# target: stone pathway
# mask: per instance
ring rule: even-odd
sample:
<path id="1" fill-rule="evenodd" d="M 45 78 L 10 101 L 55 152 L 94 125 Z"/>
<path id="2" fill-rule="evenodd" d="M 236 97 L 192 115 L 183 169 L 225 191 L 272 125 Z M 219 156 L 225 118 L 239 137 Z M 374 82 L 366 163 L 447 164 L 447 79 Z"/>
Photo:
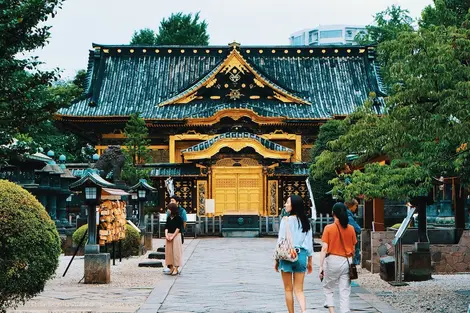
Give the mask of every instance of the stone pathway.
<path id="1" fill-rule="evenodd" d="M 272 238 L 255 238 L 251 239 L 237 238 L 212 239 L 192 240 L 185 248 L 185 264 L 181 275 L 176 277 L 166 276 L 159 281 L 143 305 L 139 309 L 138 313 L 174 313 L 197 312 L 202 313 L 219 312 L 255 313 L 286 312 L 282 282 L 279 274 L 273 270 L 272 253 L 276 240 Z M 376 296 L 359 287 L 353 287 L 351 298 L 351 306 L 352 312 L 388 313 L 397 312 L 389 306 L 378 300 Z M 305 290 L 309 312 L 328 312 L 323 307 L 324 297 L 318 277 L 318 260 L 314 260 L 314 272 L 306 277 Z M 296 313 L 300 311 L 296 303 Z M 318 258 L 318 252 L 314 255 Z"/>

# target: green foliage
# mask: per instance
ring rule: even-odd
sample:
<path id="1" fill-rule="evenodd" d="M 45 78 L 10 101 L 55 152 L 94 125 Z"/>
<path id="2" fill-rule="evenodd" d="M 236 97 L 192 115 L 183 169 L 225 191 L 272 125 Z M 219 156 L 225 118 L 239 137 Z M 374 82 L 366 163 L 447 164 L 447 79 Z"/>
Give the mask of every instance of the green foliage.
<path id="1" fill-rule="evenodd" d="M 374 24 L 366 26 L 367 33 L 362 32 L 356 35 L 355 41 L 364 45 L 377 44 L 396 39 L 401 32 L 413 32 L 413 20 L 410 16 L 408 10 L 404 9 L 397 5 L 393 5 L 385 10 L 378 13 L 374 16 Z"/>
<path id="2" fill-rule="evenodd" d="M 319 168 L 311 164 L 310 171 L 310 181 L 314 198 L 318 213 L 326 213 L 330 211 L 334 202 L 331 195 L 327 194 L 332 188 L 328 182 L 335 177 L 335 171 L 319 171 Z M 327 146 L 328 142 L 338 139 L 339 136 L 343 134 L 343 121 L 339 120 L 331 120 L 320 127 L 319 133 L 311 152 L 312 160 L 314 160 L 321 155 L 323 151 L 327 150 Z"/>
<path id="3" fill-rule="evenodd" d="M 127 257 L 131 256 L 138 255 L 139 252 L 140 238 L 139 232 L 129 225 L 126 225 L 126 236 L 124 240 L 122 240 L 122 257 Z M 81 239 L 87 230 L 88 225 L 83 225 L 74 232 L 72 236 L 72 239 L 75 246 L 79 244 Z M 119 255 L 119 248 L 116 244 L 116 255 Z M 87 241 L 86 237 L 82 244 L 83 248 Z"/>
<path id="4" fill-rule="evenodd" d="M 182 12 L 177 12 L 179 13 L 173 14 L 167 19 L 163 19 L 160 24 L 158 33 L 156 36 L 155 43 L 159 45 L 200 45 L 205 46 L 209 44 L 209 36 L 207 32 L 207 22 L 204 20 L 200 21 L 199 13 L 195 13 L 194 17 L 191 13 L 187 14 L 183 14 Z"/>
<path id="5" fill-rule="evenodd" d="M 74 78 L 71 83 L 79 89 L 81 94 L 82 93 L 85 92 L 86 86 L 87 88 L 86 83 L 87 71 L 82 69 L 82 70 L 77 71 L 77 72 Z"/>
<path id="6" fill-rule="evenodd" d="M 16 184 L 0 179 L 0 305 L 0 310 L 19 304 L 43 291 L 46 281 L 53 276 L 58 266 L 61 249 L 59 236 L 54 223 L 50 218 L 45 209 L 34 196 Z"/>
<path id="7" fill-rule="evenodd" d="M 0 123 L 0 151 L 0 161 L 4 162 L 10 155 L 11 151 L 3 146 L 12 143 L 15 136 L 22 133 L 28 133 L 30 127 L 50 118 L 52 113 L 65 103 L 61 94 L 53 94 L 48 91 L 52 83 L 57 79 L 58 71 L 43 71 L 38 68 L 41 63 L 36 57 L 21 58 L 22 54 L 44 47 L 50 35 L 47 21 L 56 14 L 56 10 L 60 8 L 64 1 L 58 0 L 45 0 L 41 1 L 31 0 L 20 1 L 14 0 L 5 0 L 0 2 L 0 73 Z M 19 154 L 27 151 L 27 149 L 22 151 L 14 149 L 13 154 Z"/>
<path id="8" fill-rule="evenodd" d="M 62 154 L 66 156 L 68 162 L 76 162 L 83 161 L 81 154 L 81 148 L 86 145 L 85 140 L 67 130 L 63 130 L 59 129 L 54 125 L 53 121 L 49 119 L 38 124 L 30 127 L 28 131 L 35 145 L 44 149 L 44 151 L 53 150 L 57 156 Z M 74 79 L 70 81 L 65 81 L 54 84 L 54 86 L 49 88 L 49 92 L 55 97 L 62 100 L 62 102 L 60 106 L 63 107 L 67 106 L 83 94 L 85 86 L 86 72 L 83 70 L 79 70 Z"/>
<path id="9" fill-rule="evenodd" d="M 74 246 L 78 246 L 81 240 L 88 228 L 88 225 L 86 224 L 84 225 L 83 225 L 77 229 L 75 231 L 72 235 L 72 240 L 74 244 Z M 84 247 L 87 241 L 87 239 L 86 237 L 82 243 L 82 247 Z"/>
<path id="10" fill-rule="evenodd" d="M 465 20 L 470 8 L 470 0 L 434 0 L 434 5 L 430 5 L 425 8 L 422 12 L 422 18 L 419 24 L 421 28 L 429 28 L 433 26 L 453 26 L 460 27 Z"/>
<path id="11" fill-rule="evenodd" d="M 124 145 L 126 147 L 124 152 L 126 159 L 121 175 L 121 178 L 130 185 L 136 184 L 141 178 L 148 179 L 149 170 L 138 166 L 149 161 L 151 157 L 148 147 L 150 140 L 148 139 L 148 129 L 144 120 L 141 118 L 139 113 L 131 114 L 130 118 L 124 130 L 126 137 Z"/>
<path id="12" fill-rule="evenodd" d="M 470 31 L 467 27 L 469 21 L 463 21 L 462 27 L 448 26 L 423 26 L 417 31 L 400 32 L 396 37 L 382 42 L 378 48 L 384 64 L 383 72 L 390 94 L 386 101 L 386 115 L 381 118 L 369 111 L 359 112 L 359 119 L 355 119 L 356 112 L 345 120 L 347 131 L 337 139 L 329 142 L 328 149 L 319 156 L 312 167 L 316 176 L 324 171 L 343 169 L 344 157 L 349 154 L 357 154 L 357 159 L 351 162 L 353 166 L 370 162 L 378 155 L 386 156 L 393 162 L 383 165 L 375 163 L 366 165 L 362 171 L 357 170 L 345 175 L 340 176 L 330 181 L 334 186 L 333 192 L 347 198 L 363 194 L 368 198 L 383 197 L 400 200 L 408 200 L 416 196 L 427 195 L 433 178 L 443 176 L 457 176 L 464 185 L 470 184 L 470 153 L 466 144 L 470 141 L 470 110 L 467 99 L 470 95 L 470 70 L 469 66 L 470 54 Z M 436 16 L 446 16 L 449 12 L 436 12 Z"/>
<path id="13" fill-rule="evenodd" d="M 138 31 L 134 31 L 134 33 L 130 42 L 131 45 L 155 45 L 156 43 L 156 36 L 153 30 L 146 28 Z"/>

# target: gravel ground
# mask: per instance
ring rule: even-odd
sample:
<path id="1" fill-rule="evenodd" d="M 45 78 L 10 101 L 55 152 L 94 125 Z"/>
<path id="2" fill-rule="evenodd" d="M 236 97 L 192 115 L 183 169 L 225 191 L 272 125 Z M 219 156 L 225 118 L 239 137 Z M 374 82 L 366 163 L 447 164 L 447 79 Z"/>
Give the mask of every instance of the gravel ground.
<path id="1" fill-rule="evenodd" d="M 380 279 L 379 274 L 373 274 L 363 269 L 359 275 L 358 283 L 362 287 L 375 294 L 382 300 L 388 303 L 395 308 L 405 313 L 439 312 L 446 313 L 466 313 L 470 304 L 470 274 L 442 275 L 432 275 L 433 279 L 429 281 L 419 282 L 409 282 L 409 286 L 395 287 Z"/>
<path id="2" fill-rule="evenodd" d="M 84 256 L 75 257 L 65 277 L 62 276 L 72 256 L 66 256 L 60 255 L 60 264 L 55 277 L 47 283 L 43 293 L 28 301 L 25 305 L 18 307 L 16 311 L 11 310 L 8 312 L 35 312 L 88 312 L 92 311 L 107 312 L 134 312 L 146 299 L 157 282 L 163 276 L 161 268 L 148 268 L 138 267 L 139 262 L 147 260 L 147 256 L 124 258 L 120 264 L 118 258 L 114 267 L 111 259 L 111 284 L 84 285 L 83 280 L 79 283 L 84 274 Z M 153 245 L 154 249 L 162 245 L 162 240 L 154 239 Z"/>

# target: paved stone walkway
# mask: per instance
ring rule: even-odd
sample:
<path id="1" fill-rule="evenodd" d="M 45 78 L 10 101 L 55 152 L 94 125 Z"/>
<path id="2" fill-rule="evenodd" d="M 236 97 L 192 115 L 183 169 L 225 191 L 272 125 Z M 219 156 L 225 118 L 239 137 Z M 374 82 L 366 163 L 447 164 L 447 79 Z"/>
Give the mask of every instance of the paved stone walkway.
<path id="1" fill-rule="evenodd" d="M 139 309 L 138 313 L 178 313 L 191 312 L 208 313 L 212 312 L 263 313 L 271 312 L 276 313 L 287 312 L 285 305 L 281 276 L 273 270 L 272 253 L 275 243 L 275 239 L 255 238 L 251 239 L 237 238 L 221 238 L 219 239 L 199 239 L 191 241 L 185 249 L 185 264 L 181 275 L 176 277 L 166 276 L 159 281 L 145 303 Z M 351 306 L 352 312 L 388 313 L 397 312 L 360 287 L 353 287 L 351 298 Z M 323 307 L 323 294 L 318 276 L 318 260 L 314 261 L 314 272 L 306 277 L 305 290 L 309 312 L 328 312 Z M 296 303 L 296 313 L 300 311 Z"/>

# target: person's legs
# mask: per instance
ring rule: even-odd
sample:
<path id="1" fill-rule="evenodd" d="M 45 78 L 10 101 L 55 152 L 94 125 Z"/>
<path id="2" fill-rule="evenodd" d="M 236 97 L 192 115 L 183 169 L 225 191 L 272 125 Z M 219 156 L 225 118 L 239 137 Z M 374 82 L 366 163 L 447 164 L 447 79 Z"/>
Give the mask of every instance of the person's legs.
<path id="1" fill-rule="evenodd" d="M 174 262 L 173 257 L 173 242 L 171 241 L 166 240 L 165 255 L 165 263 L 170 269 L 170 274 L 173 270 L 173 266 Z"/>
<path id="2" fill-rule="evenodd" d="M 349 277 L 349 266 L 347 262 L 342 266 L 341 273 L 341 274 L 339 278 L 339 289 L 340 305 L 340 309 L 341 313 L 345 313 L 350 312 L 350 300 L 351 284 L 350 286 L 351 281 Z"/>
<path id="3" fill-rule="evenodd" d="M 323 285 L 323 289 L 325 296 L 325 301 L 324 306 L 328 308 L 331 313 L 335 312 L 334 309 L 334 290 L 337 288 L 341 271 L 340 273 L 342 263 L 339 257 L 333 255 L 329 255 L 325 260 L 324 277 Z"/>
<path id="4" fill-rule="evenodd" d="M 306 301 L 303 288 L 304 288 L 304 283 L 305 273 L 299 273 L 301 272 L 297 273 L 294 273 L 294 291 L 296 298 L 299 303 L 301 310 L 301 312 L 305 312 L 306 308 Z"/>
<path id="5" fill-rule="evenodd" d="M 286 305 L 289 313 L 294 313 L 293 289 L 292 274 L 293 273 L 288 272 L 281 272 L 283 282 L 284 286 L 285 296 Z"/>
<path id="6" fill-rule="evenodd" d="M 178 272 L 179 268 L 183 265 L 183 252 L 181 239 L 181 235 L 179 233 L 173 240 L 173 265 L 174 265 L 176 269 L 175 274 L 176 274 L 180 273 Z"/>

